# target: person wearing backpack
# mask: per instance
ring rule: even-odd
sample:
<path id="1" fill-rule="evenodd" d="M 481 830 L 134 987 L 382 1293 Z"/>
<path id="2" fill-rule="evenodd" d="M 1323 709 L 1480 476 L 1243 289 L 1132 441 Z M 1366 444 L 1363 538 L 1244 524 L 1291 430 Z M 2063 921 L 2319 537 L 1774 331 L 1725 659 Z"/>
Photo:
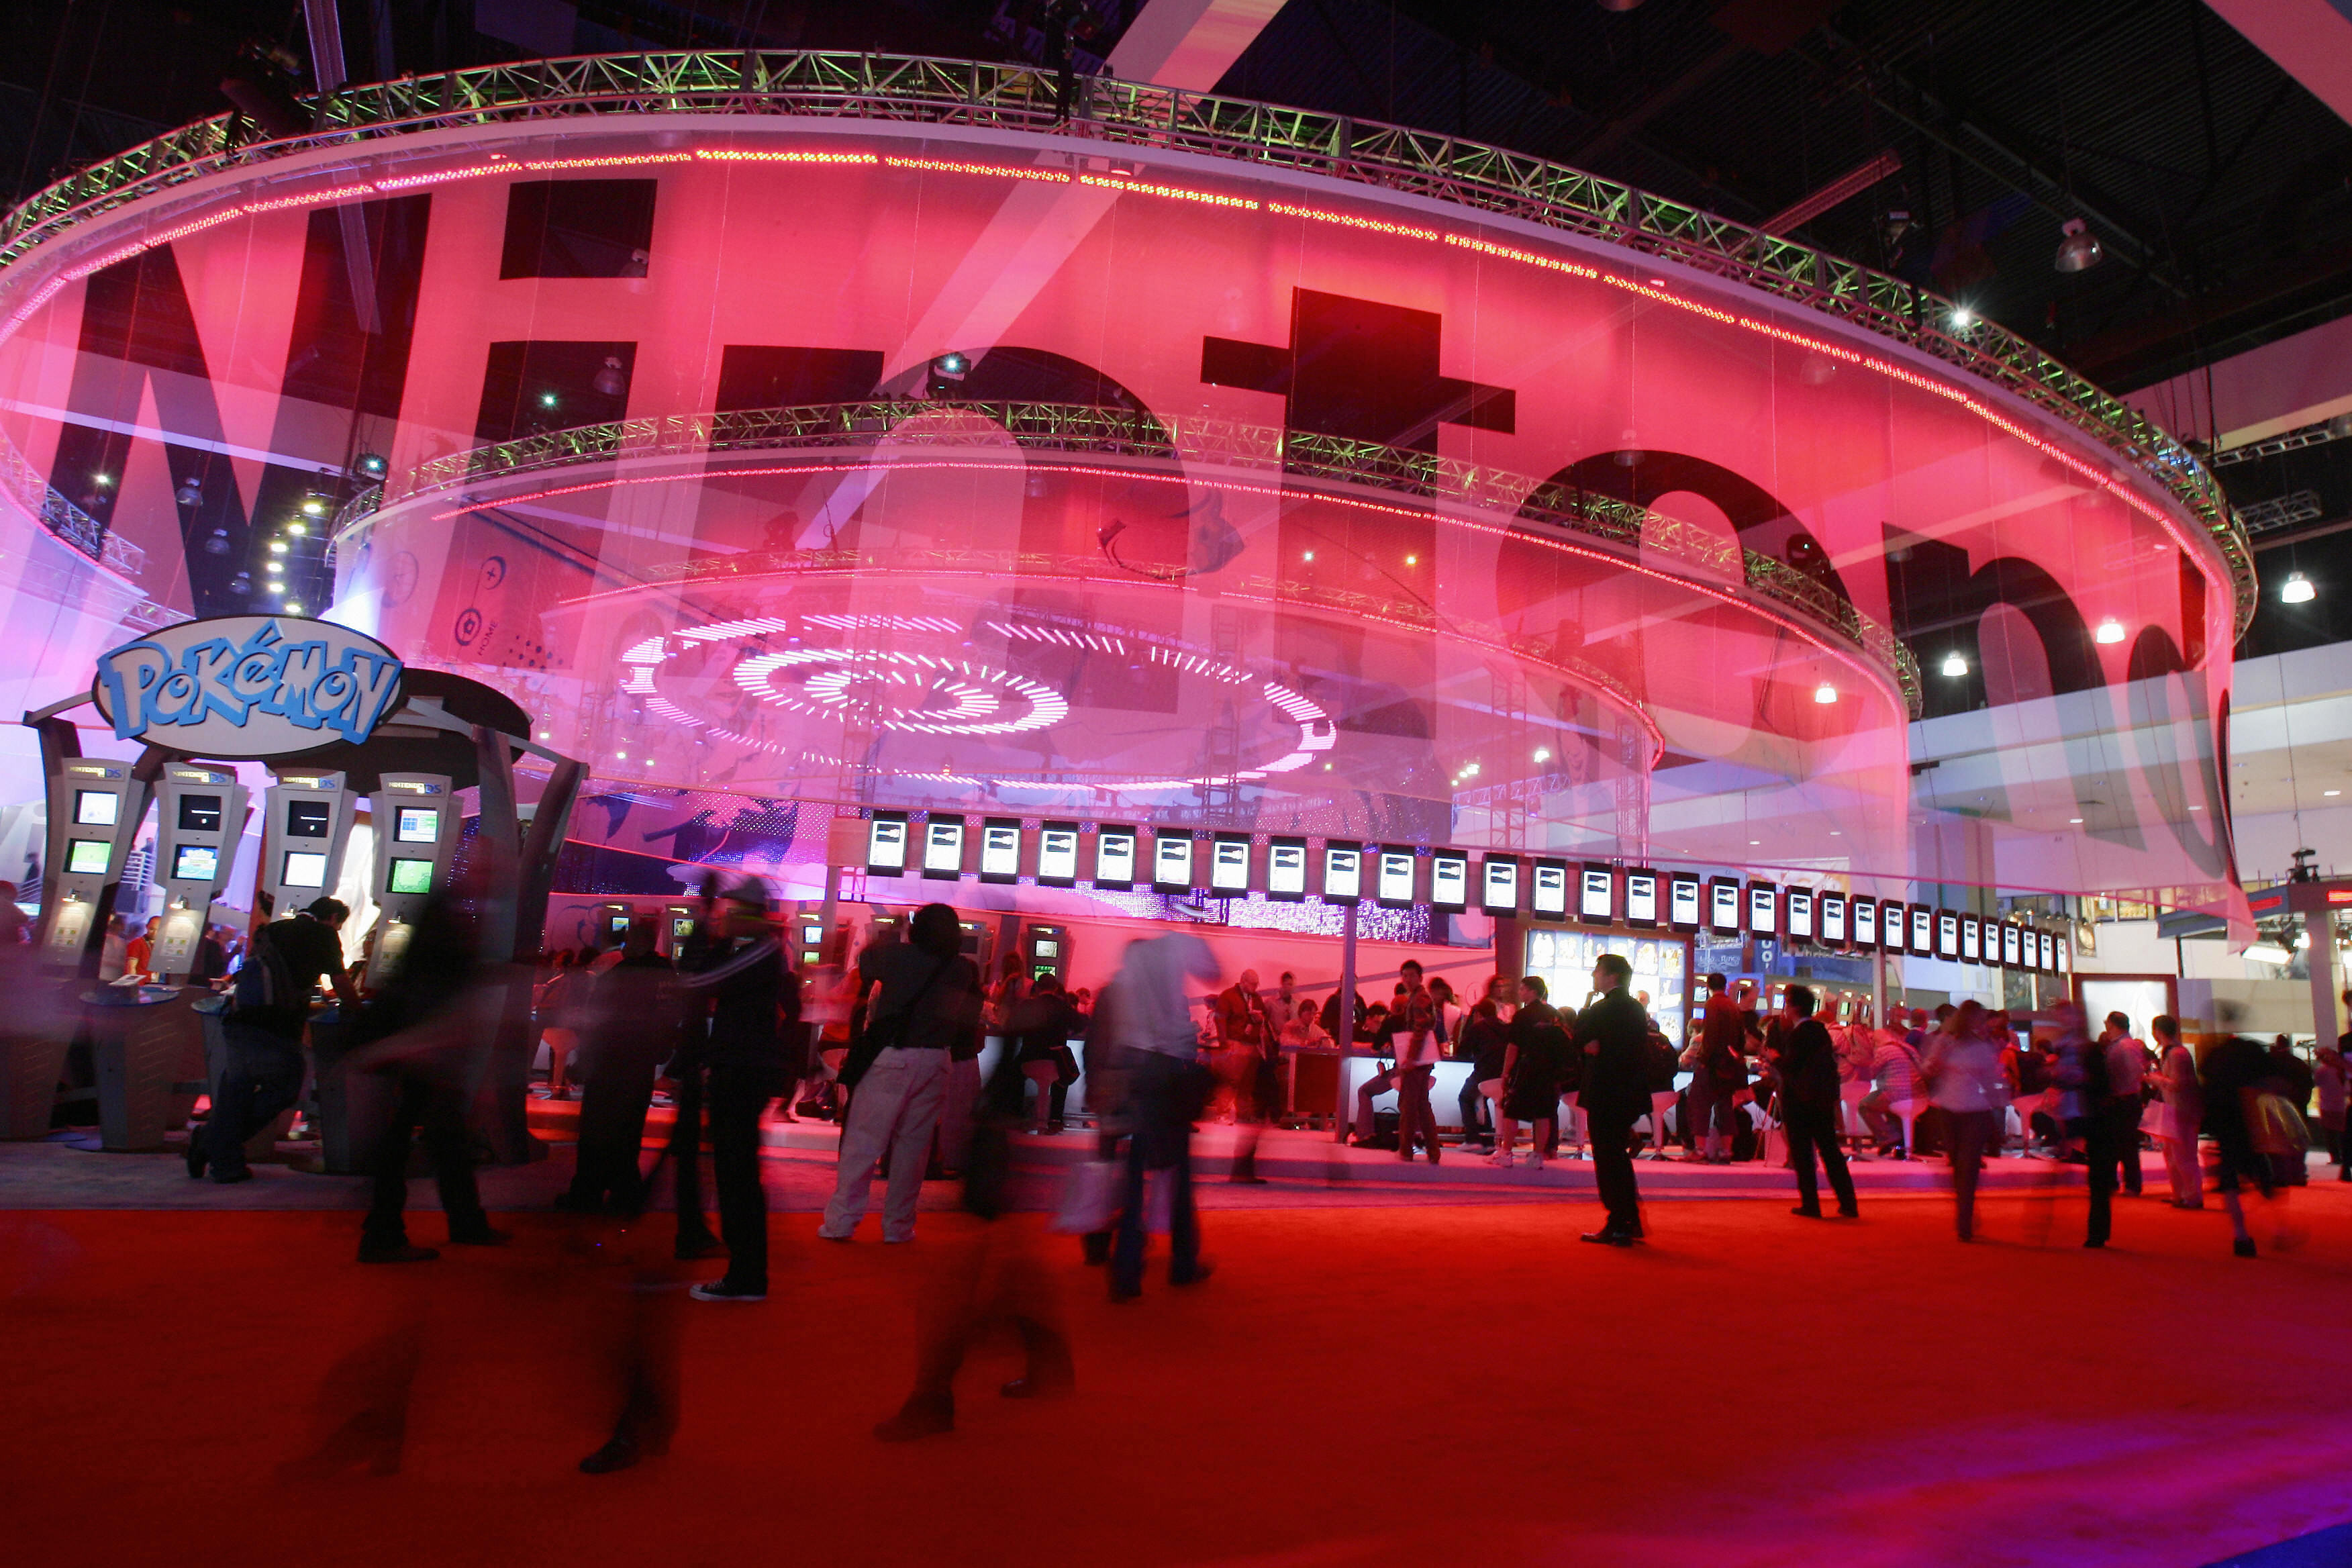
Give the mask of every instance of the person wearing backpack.
<path id="1" fill-rule="evenodd" d="M 244 1144 L 295 1102 L 305 1072 L 301 1047 L 310 998 L 320 977 L 329 978 L 346 1018 L 357 1018 L 360 1001 L 344 967 L 339 933 L 350 912 L 341 900 L 322 896 L 295 916 L 259 928 L 232 990 L 230 1008 L 223 1019 L 226 1058 L 209 1118 L 200 1137 L 190 1138 L 188 1174 L 226 1184 L 252 1179 Z"/>

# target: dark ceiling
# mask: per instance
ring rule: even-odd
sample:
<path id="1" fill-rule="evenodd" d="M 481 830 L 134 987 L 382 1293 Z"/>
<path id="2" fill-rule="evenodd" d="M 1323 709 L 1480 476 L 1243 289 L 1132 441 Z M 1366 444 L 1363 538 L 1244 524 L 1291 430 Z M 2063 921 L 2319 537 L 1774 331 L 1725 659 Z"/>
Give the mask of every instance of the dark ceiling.
<path id="1" fill-rule="evenodd" d="M 1792 230 L 1798 237 L 1938 287 L 2114 387 L 2136 386 L 2352 310 L 2352 130 L 2198 0 L 1654 0 L 1617 13 L 1591 0 L 1288 0 L 1220 86 L 1223 91 L 1444 131 L 1557 159 L 1746 221 L 1759 221 L 1885 153 L 1900 170 Z M 300 5 L 282 0 L 30 0 L 0 15 L 0 164 L 18 195 L 69 167 L 226 106 L 218 87 L 243 43 L 260 41 L 308 58 Z M 547 36 L 562 0 L 341 0 L 352 75 L 387 76 L 543 52 L 759 44 L 1037 58 L 1045 0 L 579 0 L 565 39 Z M 1139 0 L 1086 0 L 1076 30 L 1096 54 L 1107 53 Z M 2063 276 L 2052 265 L 2068 216 L 2084 216 L 2107 254 L 2092 270 Z"/>

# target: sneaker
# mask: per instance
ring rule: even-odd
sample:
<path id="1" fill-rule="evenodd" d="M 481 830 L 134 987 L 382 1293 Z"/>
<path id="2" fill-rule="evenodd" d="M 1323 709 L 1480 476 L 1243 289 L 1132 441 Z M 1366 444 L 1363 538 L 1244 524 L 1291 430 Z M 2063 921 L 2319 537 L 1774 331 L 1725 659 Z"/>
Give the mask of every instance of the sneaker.
<path id="1" fill-rule="evenodd" d="M 690 1288 L 689 1294 L 694 1300 L 709 1302 L 758 1302 L 766 1300 L 765 1289 L 753 1289 L 746 1287 L 733 1286 L 723 1279 L 718 1281 L 698 1284 Z"/>
<path id="2" fill-rule="evenodd" d="M 1486 1163 L 1496 1168 L 1510 1168 L 1518 1164 L 1518 1158 L 1516 1153 L 1505 1152 L 1496 1152 L 1487 1157 Z"/>
<path id="3" fill-rule="evenodd" d="M 1526 1168 L 1536 1170 L 1542 1170 L 1545 1166 L 1545 1159 L 1540 1153 L 1530 1153 L 1525 1160 Z"/>

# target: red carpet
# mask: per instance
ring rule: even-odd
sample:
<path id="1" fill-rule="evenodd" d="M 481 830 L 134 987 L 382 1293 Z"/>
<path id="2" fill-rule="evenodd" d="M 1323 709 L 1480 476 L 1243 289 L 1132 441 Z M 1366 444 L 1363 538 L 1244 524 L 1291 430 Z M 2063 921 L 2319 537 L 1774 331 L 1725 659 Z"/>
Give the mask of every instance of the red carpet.
<path id="1" fill-rule="evenodd" d="M 2081 1200 L 1994 1202 L 1977 1247 L 1954 1244 L 1942 1202 L 1879 1202 L 1853 1226 L 1790 1219 L 1783 1202 L 1660 1205 L 1652 1246 L 1626 1253 L 1576 1244 L 1589 1205 L 1267 1210 L 1208 1216 L 1213 1281 L 1114 1309 L 1066 1238 L 1043 1237 L 1034 1215 L 1006 1222 L 1044 1249 L 1076 1342 L 1081 1393 L 1067 1405 L 1002 1401 L 1011 1342 L 976 1355 L 959 1387 L 961 1430 L 908 1448 L 866 1435 L 906 1391 L 917 1289 L 977 1227 L 959 1215 L 927 1215 L 916 1247 L 818 1245 L 810 1215 L 776 1216 L 776 1289 L 763 1307 L 685 1306 L 684 1424 L 671 1456 L 602 1479 L 572 1472 L 610 1421 L 603 1354 L 629 1274 L 554 1216 L 515 1216 L 516 1245 L 402 1270 L 356 1267 L 350 1214 L 0 1213 L 0 1372 L 12 1415 L 0 1442 L 10 1563 L 1191 1563 L 2196 1564 L 2352 1517 L 2352 1443 L 2338 1412 L 2352 1351 L 2341 1324 L 2352 1258 L 2352 1192 L 2315 1187 L 2296 1198 L 2299 1250 L 2233 1260 L 2221 1217 L 2121 1202 L 2114 1251 L 2083 1250 Z M 419 1352 L 402 1472 L 290 1483 L 274 1470 L 314 1442 L 337 1358 L 404 1322 Z"/>

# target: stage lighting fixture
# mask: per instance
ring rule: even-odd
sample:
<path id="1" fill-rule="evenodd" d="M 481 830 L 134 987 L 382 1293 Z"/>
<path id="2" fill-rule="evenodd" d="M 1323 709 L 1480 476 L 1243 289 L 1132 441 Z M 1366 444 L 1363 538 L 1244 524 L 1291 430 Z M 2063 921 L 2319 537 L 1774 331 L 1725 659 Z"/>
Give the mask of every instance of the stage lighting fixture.
<path id="1" fill-rule="evenodd" d="M 362 476 L 372 479 L 383 479 L 388 470 L 388 462 L 382 455 L 372 453 L 362 453 L 356 460 L 355 468 Z"/>
<path id="2" fill-rule="evenodd" d="M 202 501 L 201 480 L 192 476 L 181 483 L 175 493 L 175 502 L 182 507 L 194 507 Z"/>
<path id="3" fill-rule="evenodd" d="M 251 589 L 249 572 L 240 571 L 235 576 L 228 585 L 230 593 L 242 595 L 248 594 Z"/>
<path id="4" fill-rule="evenodd" d="M 541 406 L 551 409 L 557 406 L 558 401 L 558 395 L 552 390 L 541 394 L 539 400 Z"/>
<path id="5" fill-rule="evenodd" d="M 2104 251 L 2095 237 L 2089 233 L 2084 219 L 2074 218 L 2065 221 L 2063 226 L 2063 237 L 2057 249 L 2053 263 L 2055 269 L 2062 273 L 2079 273 L 2099 264 L 2104 258 Z"/>
<path id="6" fill-rule="evenodd" d="M 95 486 L 102 489 L 111 487 L 114 481 L 111 476 L 103 473 L 93 476 L 92 482 Z"/>
<path id="7" fill-rule="evenodd" d="M 268 546 L 269 552 L 274 554 L 281 554 L 287 552 L 289 547 L 284 541 L 271 541 Z"/>
<path id="8" fill-rule="evenodd" d="M 1836 703 L 1839 695 L 1836 688 L 1832 683 L 1825 681 L 1817 687 L 1814 692 L 1814 700 L 1817 704 L 1827 705 Z"/>
<path id="9" fill-rule="evenodd" d="M 300 505 L 299 510 L 303 515 L 310 517 L 321 517 L 328 511 L 328 503 L 325 499 L 314 494 L 306 497 Z"/>
<path id="10" fill-rule="evenodd" d="M 2119 621 L 2110 617 L 2100 622 L 2095 633 L 2095 640 L 2102 645 L 2118 644 L 2126 640 L 2126 629 Z"/>
<path id="11" fill-rule="evenodd" d="M 205 542 L 202 547 L 206 553 L 216 556 L 223 556 L 228 553 L 230 549 L 226 530 L 223 528 L 215 528 Z"/>
<path id="12" fill-rule="evenodd" d="M 968 357 L 959 353 L 950 352 L 935 359 L 932 367 L 936 374 L 950 379 L 961 379 L 969 372 L 971 363 Z"/>
<path id="13" fill-rule="evenodd" d="M 2311 602 L 2315 596 L 2315 587 L 2304 573 L 2298 571 L 2290 574 L 2279 591 L 2280 601 L 2284 604 L 2302 604 Z"/>
<path id="14" fill-rule="evenodd" d="M 288 526 L 287 531 L 290 534 L 298 536 L 307 535 L 308 530 L 307 525 L 299 521 L 293 521 Z"/>
<path id="15" fill-rule="evenodd" d="M 1967 331 L 1976 323 L 1977 318 L 1973 310 L 1964 305 L 1955 307 L 1948 319 L 1948 323 L 1954 331 Z"/>
<path id="16" fill-rule="evenodd" d="M 621 396 L 626 392 L 628 384 L 620 359 L 616 356 L 605 356 L 602 367 L 593 379 L 593 386 L 598 394 L 610 397 Z"/>
<path id="17" fill-rule="evenodd" d="M 1941 674 L 1950 678 L 1963 678 L 1969 672 L 1969 666 L 1965 657 L 1958 653 L 1955 652 L 1947 656 L 1941 666 Z"/>

